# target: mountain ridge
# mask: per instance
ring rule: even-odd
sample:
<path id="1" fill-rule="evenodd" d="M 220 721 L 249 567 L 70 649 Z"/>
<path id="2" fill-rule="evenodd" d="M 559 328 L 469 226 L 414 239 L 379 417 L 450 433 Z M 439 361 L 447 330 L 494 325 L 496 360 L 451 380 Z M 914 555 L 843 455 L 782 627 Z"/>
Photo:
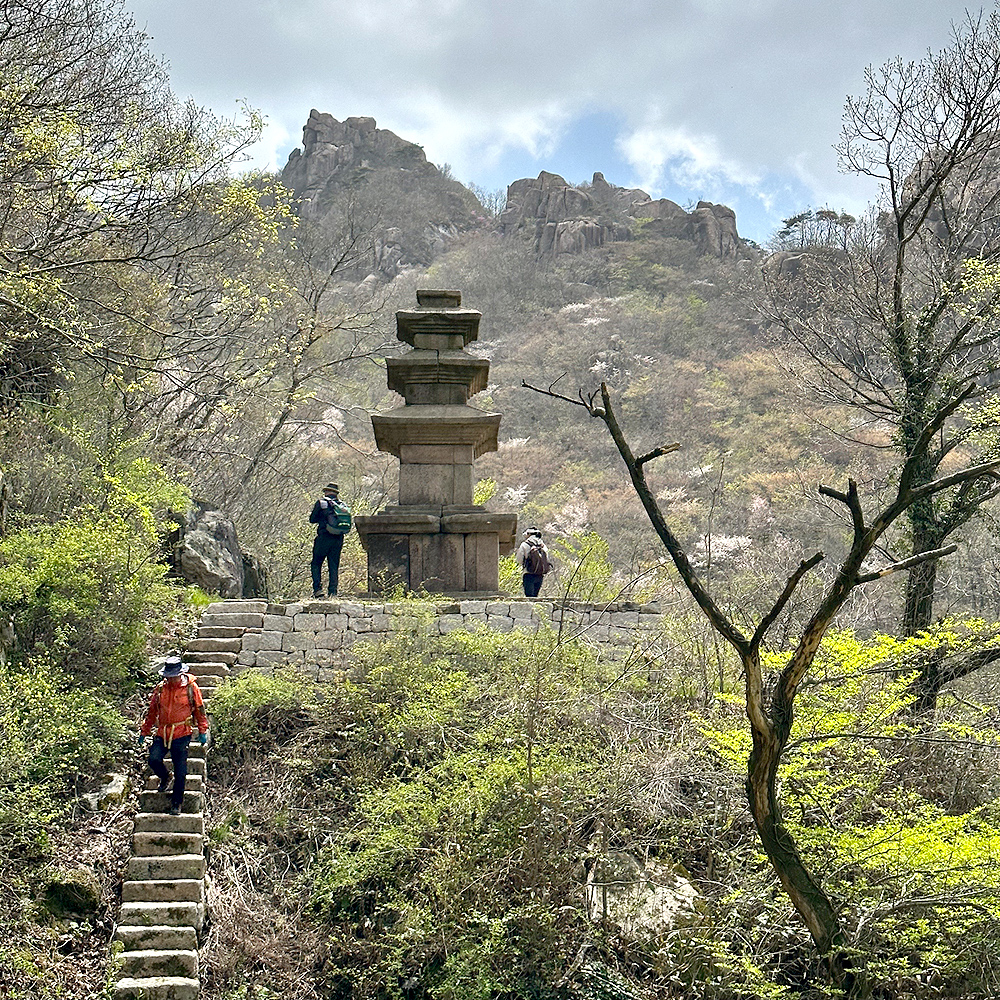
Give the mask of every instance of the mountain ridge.
<path id="1" fill-rule="evenodd" d="M 297 198 L 300 217 L 321 222 L 333 209 L 339 194 L 360 189 L 363 184 L 389 184 L 403 196 L 383 200 L 383 209 L 391 204 L 390 212 L 406 212 L 405 195 L 411 195 L 420 205 L 405 224 L 390 214 L 385 218 L 383 248 L 374 268 L 389 280 L 409 266 L 429 265 L 461 233 L 493 226 L 504 238 L 516 235 L 532 240 L 538 255 L 574 254 L 635 238 L 642 233 L 677 239 L 693 244 L 698 253 L 726 260 L 749 255 L 749 246 L 739 235 L 734 210 L 703 200 L 690 212 L 666 198 L 654 199 L 642 189 L 620 187 L 609 182 L 597 171 L 589 183 L 574 185 L 558 174 L 544 170 L 535 178 L 519 178 L 506 187 L 506 203 L 494 221 L 472 190 L 429 161 L 420 146 L 378 126 L 374 117 L 350 117 L 342 121 L 312 108 L 303 130 L 302 147 L 293 150 L 279 176 Z"/>

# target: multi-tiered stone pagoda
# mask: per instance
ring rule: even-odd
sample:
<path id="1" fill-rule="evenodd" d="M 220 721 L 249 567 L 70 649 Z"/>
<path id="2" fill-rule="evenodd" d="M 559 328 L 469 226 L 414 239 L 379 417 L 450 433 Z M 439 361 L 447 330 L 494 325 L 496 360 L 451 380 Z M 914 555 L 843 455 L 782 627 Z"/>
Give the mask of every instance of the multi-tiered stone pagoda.
<path id="1" fill-rule="evenodd" d="M 492 513 L 473 503 L 474 460 L 484 453 L 497 450 L 500 415 L 469 406 L 469 398 L 487 387 L 489 360 L 469 355 L 464 348 L 477 338 L 481 312 L 462 308 L 460 291 L 417 290 L 417 309 L 396 312 L 397 339 L 413 349 L 397 358 L 387 358 L 388 386 L 404 397 L 405 405 L 392 411 L 371 416 L 377 448 L 400 458 L 399 503 L 369 517 L 357 517 L 354 521 L 368 556 L 369 592 L 378 593 L 397 585 L 439 593 L 497 593 L 499 553 L 512 550 L 516 532 L 516 515 Z"/>

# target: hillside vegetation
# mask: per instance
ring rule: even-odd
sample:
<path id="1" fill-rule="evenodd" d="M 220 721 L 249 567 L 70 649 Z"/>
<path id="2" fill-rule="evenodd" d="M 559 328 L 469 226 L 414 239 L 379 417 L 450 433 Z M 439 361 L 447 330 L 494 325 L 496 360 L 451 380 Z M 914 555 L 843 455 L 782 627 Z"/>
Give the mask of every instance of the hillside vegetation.
<path id="1" fill-rule="evenodd" d="M 87 800 L 110 771 L 139 779 L 133 729 L 154 655 L 183 642 L 206 596 L 168 574 L 164 539 L 193 498 L 222 509 L 266 569 L 272 599 L 306 595 L 315 489 L 334 477 L 357 515 L 393 502 L 397 462 L 374 450 L 369 412 L 400 404 L 385 384 L 396 309 L 413 307 L 415 288 L 457 288 L 484 317 L 474 351 L 491 358 L 490 385 L 473 403 L 503 413 L 499 451 L 478 461 L 477 499 L 542 528 L 559 567 L 545 593 L 578 601 L 658 600 L 664 616 L 657 645 L 618 659 L 570 634 L 400 633 L 363 648 L 336 682 L 315 690 L 291 674 L 239 676 L 216 696 L 211 826 L 214 915 L 205 950 L 207 1000 L 464 1000 L 987 996 L 1000 988 L 1000 839 L 996 662 L 1000 657 L 997 350 L 1000 27 L 995 15 L 966 19 L 943 52 L 870 74 L 867 95 L 848 101 L 841 164 L 888 182 L 880 202 L 860 220 L 827 208 L 792 216 L 765 251 L 734 239 L 719 256 L 687 236 L 688 214 L 598 179 L 577 188 L 601 208 L 595 223 L 569 217 L 572 252 L 545 252 L 531 225 L 503 226 L 503 197 L 467 188 L 373 121 L 312 114 L 292 178 L 239 173 L 240 155 L 260 135 L 257 117 L 224 122 L 178 99 L 119 0 L 11 0 L 0 42 L 0 726 L 7 764 L 0 786 L 0 992 L 17 1000 L 109 995 L 110 941 L 135 795 L 100 810 Z M 343 129 L 375 138 L 381 155 L 324 177 L 305 164 L 311 143 L 341 143 Z M 344 547 L 342 589 L 363 588 L 365 560 L 354 533 Z M 517 590 L 518 569 L 505 558 L 501 586 Z"/>

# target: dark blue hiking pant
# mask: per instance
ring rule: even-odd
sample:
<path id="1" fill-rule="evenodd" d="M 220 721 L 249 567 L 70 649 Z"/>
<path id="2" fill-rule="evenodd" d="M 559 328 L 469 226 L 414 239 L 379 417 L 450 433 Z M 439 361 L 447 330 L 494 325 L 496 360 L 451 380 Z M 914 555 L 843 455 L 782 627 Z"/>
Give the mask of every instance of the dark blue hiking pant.
<path id="1" fill-rule="evenodd" d="M 179 806 L 182 804 L 186 781 L 187 771 L 188 749 L 193 733 L 186 736 L 173 738 L 168 752 L 162 736 L 154 736 L 148 759 L 149 765 L 161 782 L 169 781 L 169 773 L 164 763 L 164 759 L 169 751 L 173 766 L 174 781 L 171 794 L 171 804 Z"/>
<path id="2" fill-rule="evenodd" d="M 314 593 L 322 591 L 322 569 L 324 561 L 329 565 L 329 585 L 327 593 L 331 596 L 336 596 L 338 588 L 339 566 L 344 539 L 344 535 L 332 535 L 324 530 L 314 540 L 311 569 L 313 588 Z"/>

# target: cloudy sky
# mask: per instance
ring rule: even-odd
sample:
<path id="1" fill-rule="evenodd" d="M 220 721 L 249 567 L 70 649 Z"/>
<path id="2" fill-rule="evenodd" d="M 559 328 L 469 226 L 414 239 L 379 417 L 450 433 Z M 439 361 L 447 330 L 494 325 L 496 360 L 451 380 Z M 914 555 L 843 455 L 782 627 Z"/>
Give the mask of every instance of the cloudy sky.
<path id="1" fill-rule="evenodd" d="M 782 218 L 807 206 L 859 211 L 875 192 L 839 171 L 834 151 L 845 95 L 862 92 L 864 68 L 898 55 L 911 59 L 947 44 L 951 22 L 961 19 L 968 4 L 962 0 L 520 0 L 144 0 L 125 0 L 137 22 L 151 37 L 151 50 L 168 61 L 175 92 L 230 117 L 242 101 L 263 112 L 269 124 L 252 166 L 280 168 L 300 139 L 311 107 L 338 117 L 365 116 L 424 148 L 430 161 L 450 164 L 455 177 L 491 190 L 544 169 L 578 182 L 601 170 L 612 184 L 635 186 L 686 205 L 703 198 L 735 208 L 741 234 L 763 242 Z"/>

